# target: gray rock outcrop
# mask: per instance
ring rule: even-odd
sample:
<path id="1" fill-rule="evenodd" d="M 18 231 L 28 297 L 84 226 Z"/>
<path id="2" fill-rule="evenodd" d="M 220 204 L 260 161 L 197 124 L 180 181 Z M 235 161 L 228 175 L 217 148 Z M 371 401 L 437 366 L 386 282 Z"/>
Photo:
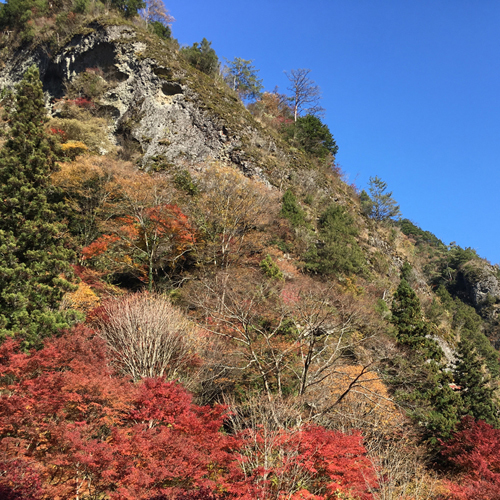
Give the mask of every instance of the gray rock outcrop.
<path id="1" fill-rule="evenodd" d="M 466 291 L 469 299 L 474 306 L 480 306 L 489 301 L 493 302 L 500 298 L 500 284 L 498 276 L 498 268 L 480 260 L 474 260 L 463 265 L 460 271 L 461 278 L 464 282 Z"/>
<path id="2" fill-rule="evenodd" d="M 234 163 L 249 176 L 256 175 L 265 180 L 261 169 L 241 151 L 242 130 L 229 130 L 225 120 L 208 111 L 209 106 L 187 81 L 192 76 L 179 62 L 178 54 L 160 41 L 156 40 L 160 47 L 161 58 L 151 55 L 149 40 L 131 26 L 104 26 L 93 22 L 88 27 L 88 33 L 76 35 L 51 56 L 40 47 L 29 51 L 18 51 L 6 64 L 0 73 L 0 88 L 11 87 L 22 78 L 23 74 L 31 65 L 36 64 L 39 68 L 49 107 L 65 94 L 65 85 L 89 68 L 99 68 L 108 84 L 108 89 L 99 99 L 99 106 L 111 117 L 109 134 L 112 141 L 121 146 L 125 142 L 132 143 L 141 154 L 143 167 L 165 168 L 186 163 L 220 160 Z M 262 143 L 272 151 L 276 146 L 259 137 L 258 131 L 245 124 L 244 131 L 247 141 L 262 147 Z M 234 98 L 231 104 L 236 110 L 232 115 L 248 114 L 243 105 Z M 197 75 L 201 80 L 206 75 Z"/>

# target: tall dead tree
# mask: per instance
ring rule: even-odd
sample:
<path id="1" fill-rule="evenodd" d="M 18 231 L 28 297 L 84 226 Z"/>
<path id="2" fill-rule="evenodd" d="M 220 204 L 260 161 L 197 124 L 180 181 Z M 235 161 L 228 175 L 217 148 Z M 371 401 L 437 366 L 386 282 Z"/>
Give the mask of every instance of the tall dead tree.
<path id="1" fill-rule="evenodd" d="M 309 76 L 311 69 L 292 69 L 289 73 L 285 72 L 286 75 L 290 82 L 290 86 L 286 88 L 292 92 L 291 99 L 293 103 L 294 121 L 296 122 L 299 115 L 304 112 L 307 114 L 315 115 L 319 114 L 324 110 L 319 105 L 319 101 L 321 98 L 321 90 Z"/>

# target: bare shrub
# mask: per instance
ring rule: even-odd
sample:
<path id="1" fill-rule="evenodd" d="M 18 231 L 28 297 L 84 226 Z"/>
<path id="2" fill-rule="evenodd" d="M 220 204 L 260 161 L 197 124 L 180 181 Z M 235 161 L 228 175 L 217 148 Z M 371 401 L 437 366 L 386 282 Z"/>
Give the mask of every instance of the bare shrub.
<path id="1" fill-rule="evenodd" d="M 107 302 L 103 307 L 103 313 L 98 321 L 98 326 L 102 337 L 107 343 L 118 369 L 136 379 L 147 377 L 165 377 L 169 379 L 182 378 L 187 372 L 198 364 L 199 360 L 197 353 L 202 339 L 197 328 L 185 317 L 181 311 L 161 296 L 144 292 Z"/>
<path id="2" fill-rule="evenodd" d="M 403 439 L 389 440 L 384 443 L 378 443 L 370 442 L 366 445 L 373 465 L 379 476 L 379 486 L 373 493 L 374 500 L 430 500 L 444 497 L 440 496 L 445 491 L 435 472 L 426 468 L 424 450 L 415 445 L 415 443 L 403 436 Z"/>

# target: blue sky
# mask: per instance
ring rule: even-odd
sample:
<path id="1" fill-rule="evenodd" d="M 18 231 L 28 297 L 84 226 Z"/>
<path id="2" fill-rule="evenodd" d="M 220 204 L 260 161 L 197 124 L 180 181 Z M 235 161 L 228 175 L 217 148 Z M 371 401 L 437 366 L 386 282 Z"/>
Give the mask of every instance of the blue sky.
<path id="1" fill-rule="evenodd" d="M 172 26 L 173 34 L 183 46 L 208 38 L 219 57 L 252 59 L 268 91 L 277 85 L 284 93 L 288 84 L 284 71 L 300 68 L 311 68 L 311 75 L 323 92 L 322 106 L 326 109 L 325 120 L 339 145 L 338 162 L 358 188 L 366 188 L 370 177 L 377 175 L 386 181 L 404 216 L 448 243 L 454 241 L 462 247 L 471 247 L 493 263 L 500 263 L 498 224 L 500 178 L 500 2 L 491 0 L 308 0 L 275 0 L 244 2 L 224 0 L 166 0 L 166 6 L 177 21 Z"/>

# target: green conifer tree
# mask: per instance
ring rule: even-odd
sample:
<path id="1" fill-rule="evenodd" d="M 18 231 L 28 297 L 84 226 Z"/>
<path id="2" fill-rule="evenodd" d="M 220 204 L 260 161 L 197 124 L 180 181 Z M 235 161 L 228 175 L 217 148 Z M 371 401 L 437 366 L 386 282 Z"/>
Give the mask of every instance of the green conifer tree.
<path id="1" fill-rule="evenodd" d="M 333 204 L 324 211 L 319 220 L 319 231 L 320 242 L 310 248 L 304 257 L 306 261 L 306 269 L 323 274 L 362 274 L 365 269 L 366 260 L 356 238 L 358 231 L 351 216 L 342 206 Z"/>
<path id="2" fill-rule="evenodd" d="M 297 202 L 296 198 L 289 188 L 284 194 L 282 200 L 282 207 L 280 213 L 281 216 L 288 219 L 292 225 L 292 226 L 297 227 L 305 225 L 305 214 L 303 210 Z"/>
<path id="3" fill-rule="evenodd" d="M 372 205 L 370 215 L 373 219 L 381 221 L 395 218 L 399 218 L 401 214 L 399 205 L 397 203 L 392 197 L 392 192 L 386 192 L 387 184 L 377 176 L 375 177 L 370 177 L 369 184 L 369 189 L 371 196 L 371 201 Z"/>
<path id="4" fill-rule="evenodd" d="M 430 409 L 424 417 L 426 428 L 425 436 L 432 445 L 438 445 L 438 439 L 448 440 L 455 429 L 460 417 L 460 410 L 463 404 L 460 395 L 450 387 L 450 383 L 454 381 L 450 372 L 445 370 L 443 365 L 439 362 L 432 360 L 425 365 L 425 370 L 427 377 L 426 381 L 417 392 L 418 396 L 429 404 Z"/>
<path id="5" fill-rule="evenodd" d="M 327 125 L 321 122 L 318 117 L 311 115 L 307 115 L 298 119 L 287 130 L 288 139 L 300 148 L 309 153 L 321 159 L 325 159 L 330 154 L 334 157 L 338 151 L 338 147 Z"/>
<path id="6" fill-rule="evenodd" d="M 262 96 L 262 92 L 264 88 L 262 80 L 257 77 L 258 70 L 251 64 L 253 60 L 246 60 L 237 57 L 231 61 L 226 60 L 227 65 L 224 78 L 226 82 L 231 88 L 237 92 L 242 100 L 253 100 L 258 99 Z"/>
<path id="7" fill-rule="evenodd" d="M 211 46 L 211 42 L 204 38 L 201 43 L 195 43 L 190 47 L 183 47 L 180 52 L 190 64 L 200 71 L 208 75 L 214 75 L 218 72 L 219 66 L 219 60 L 214 49 Z"/>
<path id="8" fill-rule="evenodd" d="M 44 129 L 47 119 L 39 73 L 36 67 L 32 67 L 26 73 L 17 90 L 7 114 L 9 126 L 8 138 L 0 153 L 0 339 L 8 335 L 18 335 L 23 338 L 25 347 L 38 346 L 41 338 L 53 334 L 57 329 L 67 325 L 62 313 L 57 310 L 63 292 L 72 288 L 68 280 L 71 270 L 69 262 L 73 257 L 73 252 L 65 248 L 60 237 L 63 228 L 56 221 L 57 206 L 49 200 L 54 193 L 50 183 L 50 173 L 55 167 L 55 157 L 52 144 Z"/>
<path id="9" fill-rule="evenodd" d="M 454 376 L 455 382 L 461 389 L 461 396 L 463 401 L 462 416 L 469 415 L 476 419 L 484 421 L 491 425 L 497 426 L 499 422 L 498 419 L 498 407 L 494 400 L 493 389 L 487 385 L 490 379 L 471 341 L 466 338 L 462 338 L 458 347 L 458 361 L 454 371 Z"/>
<path id="10" fill-rule="evenodd" d="M 370 197 L 366 191 L 362 190 L 360 194 L 360 202 L 361 212 L 366 216 L 370 216 L 372 212 L 373 208 L 373 203 Z"/>
<path id="11" fill-rule="evenodd" d="M 421 349 L 425 347 L 427 331 L 426 326 L 422 318 L 420 302 L 415 292 L 410 286 L 405 278 L 402 278 L 394 296 L 391 310 L 392 314 L 391 321 L 396 328 L 396 332 L 398 341 L 414 349 Z"/>
<path id="12" fill-rule="evenodd" d="M 408 371 L 404 376 L 413 378 L 413 382 L 405 382 L 407 387 L 411 385 L 411 393 L 403 395 L 402 399 L 411 404 L 414 408 L 411 412 L 416 420 L 423 423 L 425 427 L 424 438 L 432 445 L 436 445 L 439 439 L 446 439 L 450 437 L 459 419 L 459 413 L 462 403 L 459 395 L 454 392 L 450 387 L 452 379 L 443 362 L 444 354 L 437 342 L 432 337 L 432 325 L 423 318 L 419 299 L 405 278 L 411 274 L 411 268 L 408 264 L 402 268 L 402 278 L 393 299 L 391 320 L 396 328 L 398 342 L 409 348 L 408 357 Z"/>

